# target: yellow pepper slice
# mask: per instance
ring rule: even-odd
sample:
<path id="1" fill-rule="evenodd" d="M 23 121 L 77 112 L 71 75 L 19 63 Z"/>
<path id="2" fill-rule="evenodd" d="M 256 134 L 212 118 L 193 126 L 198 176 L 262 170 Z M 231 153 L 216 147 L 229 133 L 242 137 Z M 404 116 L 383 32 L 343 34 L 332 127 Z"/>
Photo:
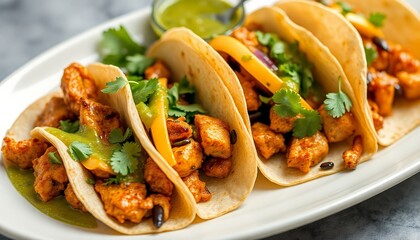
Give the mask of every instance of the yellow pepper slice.
<path id="1" fill-rule="evenodd" d="M 150 127 L 153 140 L 155 146 L 158 151 L 168 163 L 170 166 L 174 166 L 177 163 L 173 154 L 172 149 L 170 142 L 166 124 L 168 109 L 167 92 L 166 94 L 167 84 L 167 78 L 160 78 L 159 82 L 161 86 L 154 95 L 151 100 L 152 111 L 154 116 L 153 120 Z"/>
<path id="2" fill-rule="evenodd" d="M 379 37 L 383 38 L 384 36 L 383 32 L 378 28 L 375 26 L 364 17 L 360 15 L 352 13 L 347 13 L 345 17 L 358 31 L 361 34 L 367 37 Z"/>
<path id="3" fill-rule="evenodd" d="M 235 38 L 228 36 L 223 36 L 218 36 L 210 41 L 210 45 L 217 51 L 226 53 L 234 59 L 247 71 L 259 82 L 264 86 L 272 93 L 274 93 L 279 90 L 283 87 L 284 83 L 279 77 L 264 65 L 248 48 Z M 307 109 L 312 109 L 310 105 L 301 97 L 301 105 Z"/>

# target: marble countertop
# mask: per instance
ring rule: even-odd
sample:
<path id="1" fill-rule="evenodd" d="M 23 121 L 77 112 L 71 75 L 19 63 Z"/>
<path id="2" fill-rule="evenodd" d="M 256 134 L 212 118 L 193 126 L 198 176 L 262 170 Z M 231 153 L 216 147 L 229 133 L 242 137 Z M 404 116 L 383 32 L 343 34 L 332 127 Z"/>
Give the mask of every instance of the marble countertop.
<path id="1" fill-rule="evenodd" d="M 151 4 L 151 0 L 105 0 L 99 1 L 79 0 L 65 1 L 43 0 L 0 0 L 0 55 L 2 59 L 0 63 L 0 80 L 6 77 L 29 60 L 33 58 L 57 44 L 90 28 L 105 21 Z M 405 181 L 359 204 L 320 220 L 280 234 L 266 238 L 271 240 L 278 239 L 420 239 L 420 172 Z M 8 239 L 0 233 L 0 240 Z"/>

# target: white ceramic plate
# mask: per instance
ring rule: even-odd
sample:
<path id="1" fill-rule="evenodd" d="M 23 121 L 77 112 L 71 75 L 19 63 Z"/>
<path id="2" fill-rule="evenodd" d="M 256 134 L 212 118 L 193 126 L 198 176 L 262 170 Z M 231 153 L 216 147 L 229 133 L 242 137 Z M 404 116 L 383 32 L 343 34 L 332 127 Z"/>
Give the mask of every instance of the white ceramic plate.
<path id="1" fill-rule="evenodd" d="M 420 153 L 417 146 L 420 141 L 420 128 L 417 128 L 397 143 L 377 153 L 373 159 L 359 166 L 356 171 L 340 173 L 293 187 L 281 188 L 272 184 L 260 175 L 254 189 L 249 197 L 239 209 L 216 219 L 208 221 L 198 220 L 183 230 L 153 235 L 129 236 L 119 235 L 101 224 L 97 229 L 84 229 L 57 221 L 41 213 L 22 197 L 13 187 L 9 180 L 2 164 L 0 164 L 0 214 L 0 232 L 10 237 L 32 239 L 117 239 L 121 238 L 128 239 L 229 239 L 260 238 L 301 226 L 332 214 L 365 200 L 395 185 L 420 171 Z M 90 30 L 52 49 L 27 64 L 10 76 L 0 84 L 1 119 L 0 136 L 4 136 L 8 128 L 22 111 L 32 102 L 58 86 L 62 71 L 68 64 L 74 61 L 85 63 L 94 61 L 98 58 L 95 50 L 102 31 L 112 26 L 124 25 L 140 42 L 149 43 L 153 38 L 148 19 L 151 10 L 145 9 L 119 18 Z M 248 2 L 247 9 L 251 10 L 262 5 L 261 1 Z M 413 0 L 409 2 L 419 10 L 420 2 Z M 275 1 L 264 1 L 264 4 L 270 4 Z"/>

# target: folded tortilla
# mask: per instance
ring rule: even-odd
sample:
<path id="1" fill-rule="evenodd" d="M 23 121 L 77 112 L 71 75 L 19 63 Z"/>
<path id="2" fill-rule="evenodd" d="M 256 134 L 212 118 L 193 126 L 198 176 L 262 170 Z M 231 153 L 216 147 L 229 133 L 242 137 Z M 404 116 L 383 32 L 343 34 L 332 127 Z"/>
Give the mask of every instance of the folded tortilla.
<path id="1" fill-rule="evenodd" d="M 160 40 L 150 47 L 147 56 L 162 60 L 172 73 L 171 81 L 178 81 L 185 76 L 196 89 L 197 102 L 201 104 L 209 115 L 220 119 L 227 123 L 231 129 L 235 129 L 237 136 L 237 142 L 233 145 L 232 160 L 232 170 L 228 177 L 223 179 L 212 178 L 200 175 L 201 179 L 206 182 L 207 187 L 213 196 L 209 201 L 196 204 L 197 214 L 201 219 L 209 219 L 217 217 L 237 208 L 243 203 L 253 188 L 257 174 L 256 152 L 253 142 L 228 90 L 224 85 L 218 74 L 202 55 L 203 54 L 188 45 L 206 45 L 206 42 L 198 42 L 194 34 L 185 28 L 178 28 L 167 32 Z M 148 135 L 137 111 L 129 86 L 127 86 L 115 94 L 106 96 L 112 106 L 126 106 L 124 116 L 128 117 L 134 132 L 150 156 L 171 176 L 176 176 L 180 179 L 178 174 L 166 161 L 156 149 Z M 87 68 L 93 77 L 102 81 L 97 85 L 101 88 L 105 87 L 106 82 L 114 81 L 116 77 L 126 77 L 119 68 L 101 64 L 92 64 Z M 188 38 L 187 42 L 177 39 L 165 38 L 173 32 L 176 32 Z M 191 194 L 188 189 L 186 191 Z"/>
<path id="2" fill-rule="evenodd" d="M 69 181 L 77 197 L 94 217 L 116 231 L 126 234 L 137 234 L 154 233 L 180 229 L 186 227 L 195 219 L 196 211 L 193 203 L 194 199 L 187 192 L 188 190 L 180 179 L 169 174 L 167 175 L 174 185 L 174 190 L 171 203 L 172 207 L 168 220 L 159 228 L 155 227 L 151 218 L 144 218 L 140 224 L 128 223 L 122 224 L 118 222 L 112 217 L 106 214 L 102 201 L 94 189 L 94 187 L 85 181 L 92 175 L 80 163 L 73 160 L 68 153 L 68 147 L 57 138 L 49 133 L 41 127 L 37 127 L 33 129 L 33 125 L 39 114 L 41 114 L 45 106 L 53 96 L 62 97 L 61 91 L 55 91 L 37 100 L 23 111 L 13 124 L 7 133 L 7 137 L 13 138 L 17 141 L 25 140 L 31 137 L 41 139 L 48 142 L 56 148 L 62 160 L 68 176 Z M 115 105 L 114 108 L 119 111 L 122 120 L 129 119 L 127 112 L 127 105 Z M 91 75 L 97 84 L 101 81 L 97 78 L 106 78 L 106 76 Z M 126 121 L 128 127 L 131 127 L 130 122 Z M 157 163 L 165 174 L 166 171 Z M 8 159 L 3 159 L 4 162 Z"/>
<path id="3" fill-rule="evenodd" d="M 292 21 L 308 30 L 318 38 L 334 55 L 340 63 L 350 82 L 358 100 L 364 107 L 364 111 L 366 115 L 370 115 L 370 110 L 367 100 L 367 86 L 366 82 L 367 68 L 363 44 L 360 34 L 357 31 L 341 14 L 321 4 L 312 1 L 296 0 L 282 0 L 275 4 L 275 6 L 284 10 Z M 382 13 L 386 15 L 386 19 L 384 25 L 381 29 L 385 35 L 385 39 L 401 45 L 412 53 L 416 58 L 420 59 L 420 35 L 418 29 L 420 29 L 420 18 L 418 14 L 405 3 L 399 0 L 346 0 L 346 2 L 366 16 L 374 12 Z M 420 124 L 420 104 L 420 100 L 409 100 L 397 98 L 393 106 L 392 115 L 384 118 L 384 127 L 375 133 L 378 143 L 383 146 L 388 146 L 407 134 L 413 129 Z"/>
<path id="4" fill-rule="evenodd" d="M 298 41 L 301 52 L 305 53 L 307 58 L 313 65 L 313 74 L 316 80 L 321 86 L 325 92 L 335 92 L 338 88 L 338 80 L 341 75 L 342 81 L 342 89 L 349 97 L 353 104 L 352 111 L 358 124 L 357 130 L 356 134 L 361 135 L 363 139 L 363 154 L 360 159 L 359 163 L 366 161 L 377 151 L 377 144 L 374 132 L 373 124 L 370 122 L 365 113 L 364 105 L 359 103 L 343 70 L 339 63 L 327 48 L 313 35 L 308 31 L 292 22 L 283 11 L 277 8 L 262 8 L 248 15 L 245 21 L 245 27 L 251 27 L 267 33 L 275 33 L 279 38 L 289 42 Z M 258 166 L 262 173 L 271 181 L 282 186 L 291 186 L 344 170 L 344 166 L 342 157 L 342 153 L 351 147 L 352 143 L 350 140 L 338 143 L 330 144 L 330 150 L 327 156 L 316 166 L 312 167 L 310 173 L 303 173 L 296 169 L 287 167 L 285 154 L 278 154 L 267 160 L 260 157 L 258 160 Z M 221 56 L 214 56 L 213 53 L 206 48 L 202 48 L 201 50 L 209 61 L 213 63 L 215 69 L 218 69 L 222 79 L 235 100 L 238 107 L 246 123 L 249 124 L 249 117 L 246 110 L 246 105 L 242 91 L 238 91 L 241 87 L 240 83 L 233 72 L 227 64 L 219 60 Z M 321 170 L 318 165 L 324 162 L 334 162 L 334 168 L 329 170 Z M 267 68 L 266 71 L 272 71 Z M 224 72 L 230 72 L 225 75 Z"/>

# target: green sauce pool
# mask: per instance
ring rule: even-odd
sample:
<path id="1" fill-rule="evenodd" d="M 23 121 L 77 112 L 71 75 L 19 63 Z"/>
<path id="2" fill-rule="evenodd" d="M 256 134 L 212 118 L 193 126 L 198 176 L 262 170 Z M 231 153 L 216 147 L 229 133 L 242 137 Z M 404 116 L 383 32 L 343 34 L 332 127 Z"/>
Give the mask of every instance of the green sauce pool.
<path id="1" fill-rule="evenodd" d="M 235 26 L 235 24 L 239 22 L 241 15 L 240 10 L 235 13 L 229 24 L 226 25 L 216 20 L 212 15 L 213 14 L 223 12 L 233 7 L 232 5 L 222 0 L 177 0 L 175 1 L 167 1 L 171 4 L 164 5 L 157 9 L 156 20 L 163 26 L 168 29 L 170 28 L 183 26 L 188 28 L 203 38 L 209 38 L 218 34 L 222 34 Z"/>
<path id="2" fill-rule="evenodd" d="M 17 191 L 28 201 L 36 208 L 43 213 L 57 220 L 73 225 L 86 228 L 97 228 L 97 221 L 92 215 L 73 208 L 69 205 L 63 196 L 56 197 L 48 202 L 43 202 L 37 195 L 34 189 L 34 182 L 35 178 L 32 170 L 23 170 L 11 165 L 6 167 L 6 171 L 10 180 Z"/>

